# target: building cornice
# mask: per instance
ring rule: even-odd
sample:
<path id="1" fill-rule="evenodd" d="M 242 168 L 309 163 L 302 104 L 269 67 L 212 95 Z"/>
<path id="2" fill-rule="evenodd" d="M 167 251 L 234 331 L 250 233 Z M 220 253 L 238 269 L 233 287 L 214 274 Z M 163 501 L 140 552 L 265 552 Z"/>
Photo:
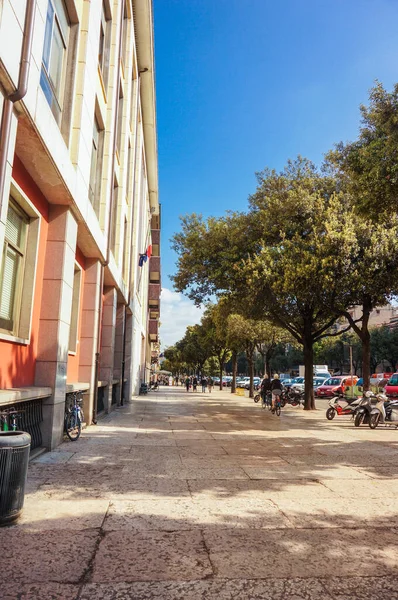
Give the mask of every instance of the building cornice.
<path id="1" fill-rule="evenodd" d="M 155 81 L 154 48 L 153 15 L 153 9 L 152 0 L 133 0 L 133 8 L 137 53 L 138 69 L 140 73 L 140 90 L 142 113 L 142 118 L 149 192 L 151 211 L 154 215 L 159 213 L 158 188 L 158 166 L 157 143 L 156 110 Z"/>

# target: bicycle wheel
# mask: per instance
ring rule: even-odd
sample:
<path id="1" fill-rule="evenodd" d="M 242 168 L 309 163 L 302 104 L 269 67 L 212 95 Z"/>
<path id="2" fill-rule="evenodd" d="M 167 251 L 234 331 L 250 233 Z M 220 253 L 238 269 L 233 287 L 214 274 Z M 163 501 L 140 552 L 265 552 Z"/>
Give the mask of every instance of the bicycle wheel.
<path id="1" fill-rule="evenodd" d="M 281 407 L 280 403 L 277 403 L 275 411 L 277 416 L 280 416 L 281 412 Z"/>
<path id="2" fill-rule="evenodd" d="M 71 441 L 76 441 L 80 437 L 81 431 L 81 422 L 79 417 L 76 412 L 71 412 L 66 415 L 65 422 L 65 430 L 68 437 Z"/>

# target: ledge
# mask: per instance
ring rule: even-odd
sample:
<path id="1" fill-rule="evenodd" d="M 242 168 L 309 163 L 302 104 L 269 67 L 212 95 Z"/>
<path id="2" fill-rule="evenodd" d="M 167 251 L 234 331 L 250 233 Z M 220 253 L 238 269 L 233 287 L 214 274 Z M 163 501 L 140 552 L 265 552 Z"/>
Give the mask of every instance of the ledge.
<path id="1" fill-rule="evenodd" d="M 44 398 L 51 396 L 52 392 L 52 388 L 48 387 L 33 387 L 29 387 L 13 388 L 0 390 L 0 405 L 15 404 L 13 403 L 28 401 L 33 399 L 37 399 Z"/>
<path id="2" fill-rule="evenodd" d="M 70 393 L 78 391 L 86 391 L 90 389 L 90 384 L 88 383 L 75 382 L 73 383 L 67 383 L 66 386 L 66 393 Z"/>

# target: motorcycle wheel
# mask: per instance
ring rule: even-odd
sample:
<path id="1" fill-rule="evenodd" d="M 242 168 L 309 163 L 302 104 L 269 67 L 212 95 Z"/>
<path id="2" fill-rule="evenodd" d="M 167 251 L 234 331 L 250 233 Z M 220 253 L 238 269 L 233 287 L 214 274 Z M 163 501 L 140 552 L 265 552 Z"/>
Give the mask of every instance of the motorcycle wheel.
<path id="1" fill-rule="evenodd" d="M 257 403 L 259 402 L 260 398 L 260 394 L 258 394 L 254 396 L 254 402 Z"/>
<path id="2" fill-rule="evenodd" d="M 374 429 L 378 426 L 380 418 L 380 414 L 378 413 L 376 414 L 372 414 L 370 417 L 369 423 L 369 427 L 372 429 Z"/>
<path id="3" fill-rule="evenodd" d="M 354 423 L 355 427 L 359 427 L 362 423 L 363 424 L 365 416 L 363 413 L 359 413 L 355 416 Z"/>
<path id="4" fill-rule="evenodd" d="M 299 405 L 300 403 L 301 402 L 293 401 L 292 400 L 291 404 L 294 408 L 295 407 Z"/>
<path id="5" fill-rule="evenodd" d="M 334 408 L 331 407 L 327 409 L 326 414 L 326 418 L 329 420 L 333 420 L 335 416 L 336 412 Z"/>

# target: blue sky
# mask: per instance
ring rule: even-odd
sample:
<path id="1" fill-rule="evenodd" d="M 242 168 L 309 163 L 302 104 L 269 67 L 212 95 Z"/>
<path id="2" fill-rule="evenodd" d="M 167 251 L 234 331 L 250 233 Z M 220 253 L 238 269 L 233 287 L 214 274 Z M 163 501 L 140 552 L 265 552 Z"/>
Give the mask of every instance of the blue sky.
<path id="1" fill-rule="evenodd" d="M 369 89 L 377 78 L 389 89 L 398 79 L 398 1 L 392 0 L 154 0 L 160 200 L 162 204 L 162 286 L 172 289 L 168 276 L 174 272 L 175 257 L 169 247 L 169 239 L 179 228 L 179 215 L 192 212 L 219 215 L 230 209 L 246 209 L 248 195 L 256 189 L 255 172 L 267 166 L 281 169 L 288 158 L 301 154 L 319 163 L 324 153 L 337 141 L 356 138 L 359 124 L 359 103 L 366 102 Z M 177 302 L 180 312 L 187 309 L 187 319 L 195 318 L 188 301 L 169 293 L 167 302 Z M 163 314 L 161 334 L 169 344 L 178 339 L 181 332 L 167 331 Z M 173 314 L 173 308 L 166 303 L 166 310 Z"/>

